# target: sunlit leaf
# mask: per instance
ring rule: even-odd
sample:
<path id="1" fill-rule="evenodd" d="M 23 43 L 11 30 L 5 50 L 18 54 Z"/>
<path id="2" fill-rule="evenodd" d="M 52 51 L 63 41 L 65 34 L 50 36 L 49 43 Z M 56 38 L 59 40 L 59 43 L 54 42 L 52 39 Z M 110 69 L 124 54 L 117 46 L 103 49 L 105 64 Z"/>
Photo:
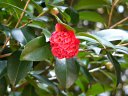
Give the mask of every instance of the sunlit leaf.
<path id="1" fill-rule="evenodd" d="M 49 44 L 45 42 L 45 40 L 44 36 L 39 36 L 41 37 L 38 37 L 32 40 L 28 43 L 27 44 L 22 52 L 21 56 L 21 60 L 34 61 L 40 61 L 50 58 L 52 58 L 51 50 Z"/>

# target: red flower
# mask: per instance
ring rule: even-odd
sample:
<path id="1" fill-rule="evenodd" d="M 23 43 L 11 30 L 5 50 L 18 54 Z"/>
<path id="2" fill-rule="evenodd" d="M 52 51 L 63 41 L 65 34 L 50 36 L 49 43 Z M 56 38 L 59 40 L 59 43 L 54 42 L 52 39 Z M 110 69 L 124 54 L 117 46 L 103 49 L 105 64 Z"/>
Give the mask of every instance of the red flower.
<path id="1" fill-rule="evenodd" d="M 57 23 L 55 27 L 56 31 L 55 29 L 55 32 L 53 32 L 51 37 L 50 38 L 50 43 L 52 50 L 53 55 L 59 58 L 59 59 L 66 58 L 71 58 L 77 55 L 79 47 L 79 45 L 80 41 L 76 38 L 74 33 L 73 30 L 68 30 L 63 24 Z"/>

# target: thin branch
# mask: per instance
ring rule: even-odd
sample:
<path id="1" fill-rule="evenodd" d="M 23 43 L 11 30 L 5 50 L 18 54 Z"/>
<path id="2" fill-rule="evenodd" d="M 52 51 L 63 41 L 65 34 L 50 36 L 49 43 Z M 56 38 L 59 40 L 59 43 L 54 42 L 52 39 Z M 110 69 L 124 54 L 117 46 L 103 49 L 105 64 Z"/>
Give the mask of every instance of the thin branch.
<path id="1" fill-rule="evenodd" d="M 112 7 L 109 15 L 108 26 L 109 27 L 110 27 L 112 19 L 113 12 L 115 7 L 119 1 L 120 0 L 114 0 L 116 1 L 112 3 Z"/>
<path id="2" fill-rule="evenodd" d="M 79 52 L 86 52 L 91 51 L 93 50 L 85 49 L 79 49 Z"/>
<path id="3" fill-rule="evenodd" d="M 3 46 L 2 47 L 2 51 L 6 46 L 7 44 L 10 39 L 10 37 L 7 37 L 5 42 Z"/>
<path id="4" fill-rule="evenodd" d="M 6 23 L 8 24 L 11 19 L 12 19 L 13 15 L 11 14 L 8 19 Z"/>
<path id="5" fill-rule="evenodd" d="M 102 69 L 105 69 L 106 67 L 107 66 L 103 66 L 89 70 L 89 72 L 93 72 L 98 71 Z"/>
<path id="6" fill-rule="evenodd" d="M 70 4 L 70 8 L 72 6 L 73 2 L 73 0 L 71 0 Z"/>
<path id="7" fill-rule="evenodd" d="M 126 44 L 120 44 L 118 45 L 124 46 L 128 46 L 128 43 L 124 43 Z"/>
<path id="8" fill-rule="evenodd" d="M 29 21 L 21 26 L 19 27 L 21 28 L 25 27 L 25 26 L 33 21 L 34 20 L 29 20 Z M 39 17 L 43 15 L 44 15 L 45 12 L 40 13 L 37 17 Z"/>
<path id="9" fill-rule="evenodd" d="M 11 53 L 7 53 L 9 54 L 0 55 L 0 59 L 1 58 L 7 57 L 11 55 Z"/>
<path id="10" fill-rule="evenodd" d="M 30 1 L 31 0 L 28 0 L 26 3 L 26 4 L 23 10 L 17 23 L 15 27 L 16 29 L 18 27 L 22 19 L 27 8 Z"/>
<path id="11" fill-rule="evenodd" d="M 127 20 L 128 20 L 128 17 L 127 17 L 123 19 L 111 26 L 110 29 L 114 28 L 115 27 L 124 22 Z"/>
<path id="12" fill-rule="evenodd" d="M 112 3 L 112 7 L 109 15 L 108 26 L 108 28 L 111 24 L 112 16 L 114 8 L 114 3 Z"/>
<path id="13" fill-rule="evenodd" d="M 23 88 L 28 85 L 28 82 L 24 82 L 24 83 L 20 85 L 17 87 L 12 86 L 12 91 L 17 91 L 22 88 Z"/>

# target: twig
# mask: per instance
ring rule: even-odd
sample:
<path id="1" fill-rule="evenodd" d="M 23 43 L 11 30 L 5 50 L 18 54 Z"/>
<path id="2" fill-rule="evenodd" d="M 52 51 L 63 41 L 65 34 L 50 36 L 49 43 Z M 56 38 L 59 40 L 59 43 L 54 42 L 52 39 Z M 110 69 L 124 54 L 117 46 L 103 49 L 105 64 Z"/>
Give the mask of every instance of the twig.
<path id="1" fill-rule="evenodd" d="M 79 52 L 87 52 L 92 50 L 86 49 L 79 49 Z"/>
<path id="2" fill-rule="evenodd" d="M 6 40 L 3 46 L 2 47 L 2 51 L 6 46 L 6 45 L 10 39 L 10 37 L 6 37 Z"/>
<path id="3" fill-rule="evenodd" d="M 127 17 L 123 19 L 111 26 L 110 29 L 111 29 L 124 22 L 127 20 L 128 20 L 128 17 Z"/>
<path id="4" fill-rule="evenodd" d="M 25 11 L 26 10 L 28 5 L 30 1 L 31 0 L 28 0 L 26 3 L 25 7 L 24 8 L 18 21 L 15 27 L 16 28 L 19 26 L 20 22 L 22 19 L 24 15 Z M 6 46 L 6 45 L 10 39 L 12 37 L 7 37 L 5 42 L 2 48 L 2 51 Z"/>
<path id="5" fill-rule="evenodd" d="M 102 66 L 100 67 L 89 70 L 89 72 L 94 72 L 99 70 L 107 68 L 104 66 Z"/>
<path id="6" fill-rule="evenodd" d="M 109 27 L 110 27 L 112 18 L 113 12 L 114 9 L 116 5 L 119 1 L 120 0 L 114 0 L 116 1 L 112 3 L 112 7 L 109 15 L 108 26 Z"/>
<path id="7" fill-rule="evenodd" d="M 27 1 L 22 13 L 21 14 L 19 19 L 15 27 L 16 28 L 19 26 L 20 22 L 22 19 L 24 15 L 25 11 L 26 10 L 28 5 L 30 1 L 31 0 L 29 0 Z"/>
<path id="8" fill-rule="evenodd" d="M 12 91 L 17 91 L 21 88 L 23 88 L 28 85 L 28 82 L 26 82 L 22 84 L 17 87 L 12 86 Z"/>
<path id="9" fill-rule="evenodd" d="M 120 44 L 118 45 L 124 46 L 128 46 L 128 43 L 124 43 L 126 44 Z"/>
<path id="10" fill-rule="evenodd" d="M 29 21 L 21 26 L 19 27 L 21 28 L 25 27 L 25 26 L 33 21 L 34 20 L 29 20 Z M 43 13 L 40 13 L 37 17 L 43 16 L 42 15 L 46 12 L 41 12 Z"/>
<path id="11" fill-rule="evenodd" d="M 72 6 L 73 2 L 73 0 L 71 0 L 70 4 L 70 8 Z"/>
<path id="12" fill-rule="evenodd" d="M 11 14 L 8 19 L 6 23 L 8 24 L 11 19 L 12 19 L 13 15 Z"/>
<path id="13" fill-rule="evenodd" d="M 7 57 L 11 55 L 11 53 L 7 53 L 9 54 L 0 55 L 0 59 L 1 58 Z"/>

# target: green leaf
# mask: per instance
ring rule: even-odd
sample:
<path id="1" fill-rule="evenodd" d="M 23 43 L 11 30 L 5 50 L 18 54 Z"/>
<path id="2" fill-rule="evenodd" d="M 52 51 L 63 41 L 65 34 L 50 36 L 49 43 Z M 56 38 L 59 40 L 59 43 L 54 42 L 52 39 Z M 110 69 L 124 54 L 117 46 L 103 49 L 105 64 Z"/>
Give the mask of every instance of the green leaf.
<path id="1" fill-rule="evenodd" d="M 45 35 L 46 41 L 47 42 L 48 42 L 51 35 L 50 31 L 49 31 L 41 26 L 42 25 L 34 24 L 29 24 L 28 26 L 35 28 L 42 29 L 42 33 Z"/>
<path id="2" fill-rule="evenodd" d="M 7 61 L 6 60 L 2 60 L 1 62 L 0 60 L 0 78 L 2 78 L 7 72 Z"/>
<path id="3" fill-rule="evenodd" d="M 26 2 L 25 1 L 15 0 L 16 1 L 10 0 L 8 0 L 4 1 L 6 0 L 2 0 L 0 1 L 0 5 L 2 8 L 6 8 L 6 9 L 9 14 L 12 13 L 13 13 L 14 18 L 18 19 L 15 17 L 19 16 L 20 16 L 20 15 L 23 10 L 24 6 Z M 31 12 L 27 11 L 23 11 L 26 13 L 32 18 L 33 18 L 33 14 L 32 16 Z"/>
<path id="4" fill-rule="evenodd" d="M 49 44 L 45 42 L 45 37 L 43 36 L 39 36 L 41 37 L 38 37 L 34 39 L 27 43 L 23 51 L 22 52 L 21 56 L 21 60 L 34 61 L 42 61 L 46 59 L 49 59 L 53 57 L 51 52 L 50 49 L 51 51 L 50 46 Z"/>
<path id="5" fill-rule="evenodd" d="M 30 74 L 42 83 L 44 83 L 48 85 L 49 86 L 53 87 L 57 94 L 59 93 L 59 90 L 55 84 L 54 84 L 49 80 L 45 77 L 43 76 L 37 75 L 39 74 Z"/>
<path id="6" fill-rule="evenodd" d="M 106 4 L 108 3 L 103 0 L 85 0 L 87 1 L 83 0 L 80 0 L 74 4 L 74 8 L 77 10 L 86 9 L 94 9 L 102 7 L 105 5 L 108 5 Z"/>
<path id="7" fill-rule="evenodd" d="M 25 27 L 27 28 L 23 28 L 21 29 L 17 28 L 12 30 L 12 35 L 14 38 L 16 40 L 24 45 L 28 43 L 26 42 L 28 42 L 33 39 L 34 39 L 35 35 L 33 33 L 32 35 L 32 30 L 30 30 L 30 28 Z M 30 33 L 30 31 L 31 31 L 31 32 Z"/>
<path id="8" fill-rule="evenodd" d="M 40 13 L 42 12 L 42 7 L 40 6 L 38 5 L 40 4 L 36 3 L 37 2 L 32 0 L 31 3 L 36 10 Z"/>
<path id="9" fill-rule="evenodd" d="M 55 4 L 60 3 L 65 1 L 63 0 L 53 0 L 53 4 Z"/>
<path id="10" fill-rule="evenodd" d="M 10 33 L 11 31 L 7 26 L 0 24 L 0 30 L 3 32 L 5 32 L 3 33 L 7 35 L 5 36 L 10 36 Z"/>
<path id="11" fill-rule="evenodd" d="M 73 24 L 77 24 L 79 21 L 79 16 L 78 12 L 71 7 L 69 9 L 68 7 L 65 11 L 71 18 L 71 23 Z"/>
<path id="12" fill-rule="evenodd" d="M 33 86 L 31 85 L 27 85 L 24 89 L 22 93 L 22 96 L 37 96 L 37 95 Z"/>
<path id="13" fill-rule="evenodd" d="M 86 80 L 86 78 L 82 76 L 79 76 L 75 83 L 76 85 L 80 87 L 80 89 L 84 92 L 86 92 L 88 85 L 88 80 Z M 86 81 L 87 81 L 87 82 L 86 83 Z"/>
<path id="14" fill-rule="evenodd" d="M 113 44 L 105 39 L 96 35 L 91 34 L 87 33 L 85 33 L 81 32 L 77 34 L 80 35 L 76 37 L 79 39 L 81 39 L 89 41 L 95 43 L 97 42 L 98 43 L 104 48 L 105 48 L 107 47 L 105 46 L 110 47 L 114 49 L 115 48 Z M 87 39 L 87 37 L 88 37 L 88 38 Z"/>
<path id="15" fill-rule="evenodd" d="M 106 30 L 102 30 L 94 33 L 94 34 L 103 38 L 109 41 L 113 41 L 120 40 L 123 42 L 124 41 L 128 41 L 128 32 L 124 30 L 118 29 L 104 29 Z"/>
<path id="16" fill-rule="evenodd" d="M 12 35 L 14 38 L 15 39 L 24 45 L 28 42 L 27 41 L 23 34 L 21 30 L 17 28 L 18 29 L 13 29 L 12 31 Z"/>
<path id="17" fill-rule="evenodd" d="M 67 22 L 70 22 L 71 21 L 71 17 L 65 12 L 61 12 L 60 10 L 61 15 L 63 16 L 63 20 Z"/>
<path id="18" fill-rule="evenodd" d="M 113 89 L 110 87 L 107 86 L 109 85 L 102 85 L 99 83 L 95 83 L 97 84 L 93 84 L 91 87 L 91 89 L 90 87 L 86 94 L 88 96 L 93 96 L 97 95 L 106 91 L 109 91 Z"/>
<path id="19" fill-rule="evenodd" d="M 2 60 L 1 62 L 0 60 L 0 75 L 2 73 L 7 66 L 7 61 L 6 60 Z"/>
<path id="20" fill-rule="evenodd" d="M 14 52 L 11 56 L 10 56 L 8 60 L 7 71 L 8 76 L 11 84 L 14 85 L 15 85 L 20 81 L 26 77 L 28 72 L 31 70 L 33 63 L 28 61 L 20 61 L 20 56 L 21 52 L 19 51 Z"/>
<path id="21" fill-rule="evenodd" d="M 96 22 L 103 22 L 101 23 L 105 22 L 102 16 L 99 14 L 95 12 L 87 11 L 82 11 L 80 12 L 79 13 L 80 19 L 82 20 L 86 20 Z"/>
<path id="22" fill-rule="evenodd" d="M 55 72 L 57 76 L 57 78 L 63 88 L 69 88 L 76 80 L 78 76 L 79 72 L 79 66 L 75 58 L 67 59 L 57 59 L 56 57 L 55 71 Z"/>
<path id="23" fill-rule="evenodd" d="M 94 79 L 87 69 L 83 67 L 81 67 L 81 71 L 86 78 L 87 78 L 90 83 L 96 80 L 94 80 Z"/>
<path id="24" fill-rule="evenodd" d="M 26 78 L 29 83 L 33 86 L 34 86 L 35 90 L 35 92 L 39 95 L 37 96 L 42 96 L 43 93 L 44 96 L 49 95 L 47 96 L 51 96 L 53 95 L 49 94 L 50 92 L 47 88 L 47 86 L 44 86 L 46 85 L 38 82 L 37 84 L 36 80 L 34 80 L 32 76 L 30 77 L 31 76 L 27 76 Z M 40 83 L 43 87 L 41 89 L 40 85 Z"/>
<path id="25" fill-rule="evenodd" d="M 120 52 L 126 54 L 128 54 L 128 48 L 123 46 L 116 46 L 115 49 L 116 47 L 116 52 Z"/>
<path id="26" fill-rule="evenodd" d="M 107 52 L 107 56 L 110 61 L 113 65 L 115 69 L 116 77 L 117 82 L 116 80 L 116 86 L 120 83 L 121 79 L 121 68 L 119 62 L 115 59 L 117 58 L 113 57 L 111 53 L 107 51 L 105 52 Z"/>

